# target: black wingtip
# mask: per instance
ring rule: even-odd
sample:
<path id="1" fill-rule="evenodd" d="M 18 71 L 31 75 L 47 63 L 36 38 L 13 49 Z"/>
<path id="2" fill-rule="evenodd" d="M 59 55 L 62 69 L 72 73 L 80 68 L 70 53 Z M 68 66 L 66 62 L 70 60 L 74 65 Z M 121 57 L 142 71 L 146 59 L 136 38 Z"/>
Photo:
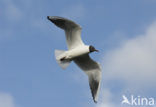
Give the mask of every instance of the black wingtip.
<path id="1" fill-rule="evenodd" d="M 49 16 L 47 16 L 47 19 L 50 20 Z"/>
<path id="2" fill-rule="evenodd" d="M 97 101 L 95 99 L 94 102 L 95 103 L 97 104 Z"/>

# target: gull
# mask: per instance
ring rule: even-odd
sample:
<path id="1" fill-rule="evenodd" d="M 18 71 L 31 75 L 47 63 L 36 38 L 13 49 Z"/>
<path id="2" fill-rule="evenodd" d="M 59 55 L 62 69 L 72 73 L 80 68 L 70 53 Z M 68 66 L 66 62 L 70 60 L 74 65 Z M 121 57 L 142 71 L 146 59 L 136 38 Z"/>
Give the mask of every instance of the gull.
<path id="1" fill-rule="evenodd" d="M 81 37 L 81 29 L 80 25 L 79 25 L 72 21 L 68 19 L 62 17 L 56 16 L 47 16 L 48 20 L 49 20 L 58 27 L 64 30 L 65 32 L 67 45 L 68 49 L 67 51 L 61 50 L 55 50 L 55 54 L 56 60 L 60 66 L 60 67 L 64 69 L 69 65 L 71 61 L 73 61 L 88 75 L 89 83 L 91 91 L 92 96 L 95 103 L 97 103 L 100 86 L 101 78 L 101 69 L 100 64 L 96 62 L 90 58 L 89 53 L 96 52 L 94 51 L 99 52 L 91 45 L 85 45 L 82 40 Z"/>

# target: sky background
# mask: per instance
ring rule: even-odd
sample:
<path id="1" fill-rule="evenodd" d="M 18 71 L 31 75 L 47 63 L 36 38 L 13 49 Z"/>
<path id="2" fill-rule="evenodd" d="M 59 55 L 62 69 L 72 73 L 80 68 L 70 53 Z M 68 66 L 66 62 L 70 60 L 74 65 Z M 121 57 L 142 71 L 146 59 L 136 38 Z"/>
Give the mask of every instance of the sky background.
<path id="1" fill-rule="evenodd" d="M 126 95 L 128 98 L 132 95 L 156 99 L 156 78 L 155 80 L 156 72 L 156 11 L 156 0 L 76 0 L 31 0 L 0 0 L 0 107 L 125 107 L 128 105 L 121 105 L 122 95 Z M 47 20 L 47 16 L 62 16 L 73 20 L 82 26 L 82 38 L 84 43 L 95 46 L 100 52 L 91 54 L 92 58 L 101 63 L 102 68 L 102 81 L 98 105 L 94 103 L 89 88 L 87 76 L 73 63 L 65 70 L 62 70 L 56 62 L 54 55 L 54 50 L 57 49 L 66 50 L 64 31 L 55 26 L 49 21 Z"/>

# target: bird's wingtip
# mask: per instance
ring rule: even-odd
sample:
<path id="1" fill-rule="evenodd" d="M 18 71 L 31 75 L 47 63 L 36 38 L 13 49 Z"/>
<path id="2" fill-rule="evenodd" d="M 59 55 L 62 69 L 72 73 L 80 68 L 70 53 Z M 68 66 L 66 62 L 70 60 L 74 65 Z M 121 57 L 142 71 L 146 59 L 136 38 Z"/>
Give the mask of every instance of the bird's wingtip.
<path id="1" fill-rule="evenodd" d="M 97 104 L 97 101 L 95 99 L 94 102 L 95 103 Z"/>
<path id="2" fill-rule="evenodd" d="M 93 99 L 94 103 L 96 103 L 97 105 L 97 100 L 94 96 Z"/>
<path id="3" fill-rule="evenodd" d="M 49 16 L 47 16 L 48 21 L 49 20 Z"/>

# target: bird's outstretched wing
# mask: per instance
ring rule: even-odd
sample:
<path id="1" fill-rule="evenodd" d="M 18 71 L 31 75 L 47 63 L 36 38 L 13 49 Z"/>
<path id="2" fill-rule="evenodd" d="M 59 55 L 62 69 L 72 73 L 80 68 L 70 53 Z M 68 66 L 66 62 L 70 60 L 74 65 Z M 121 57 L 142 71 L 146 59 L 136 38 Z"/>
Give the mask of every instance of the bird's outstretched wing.
<path id="1" fill-rule="evenodd" d="M 59 27 L 65 31 L 66 36 L 66 40 L 68 48 L 68 49 L 72 49 L 78 46 L 83 45 L 84 45 L 83 41 L 81 39 L 81 27 L 79 25 L 72 21 L 65 18 L 60 17 L 56 16 L 48 16 L 47 18 L 58 27 Z"/>
<path id="2" fill-rule="evenodd" d="M 88 75 L 89 83 L 92 95 L 94 102 L 97 102 L 99 90 L 100 89 L 101 75 L 101 69 L 99 64 L 90 58 L 88 54 L 81 56 L 74 59 L 74 62 Z"/>

